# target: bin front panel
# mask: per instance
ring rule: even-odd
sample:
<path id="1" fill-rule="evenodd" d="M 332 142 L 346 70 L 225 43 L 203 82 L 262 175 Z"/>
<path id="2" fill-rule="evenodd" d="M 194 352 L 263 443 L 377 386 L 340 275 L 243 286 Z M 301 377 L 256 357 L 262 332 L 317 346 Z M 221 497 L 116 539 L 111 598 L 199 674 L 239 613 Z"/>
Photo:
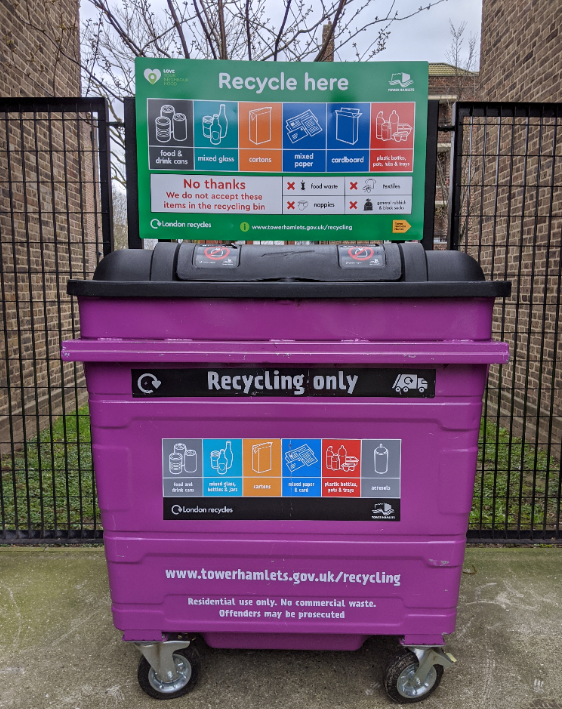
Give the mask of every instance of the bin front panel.
<path id="1" fill-rule="evenodd" d="M 230 533 L 323 534 L 459 535 L 466 531 L 476 464 L 477 442 L 486 365 L 437 365 L 418 368 L 436 379 L 434 398 L 340 397 L 273 398 L 177 397 L 146 399 L 132 398 L 132 369 L 130 365 L 88 363 L 87 368 L 96 478 L 104 529 L 125 532 L 214 532 L 217 526 Z M 151 372 L 165 371 L 152 365 Z"/>
<path id="2" fill-rule="evenodd" d="M 434 541 L 422 540 L 418 537 L 403 537 L 399 542 L 393 536 L 336 538 L 261 538 L 257 535 L 188 534 L 132 535 L 108 532 L 105 539 L 115 625 L 125 631 L 197 632 L 210 635 L 209 642 L 215 643 L 232 646 L 226 637 L 232 634 L 292 634 L 292 648 L 308 647 L 307 635 L 341 635 L 363 639 L 366 634 L 434 636 L 454 631 L 456 610 L 464 547 L 463 538 Z M 294 636 L 303 635 L 299 643 Z"/>

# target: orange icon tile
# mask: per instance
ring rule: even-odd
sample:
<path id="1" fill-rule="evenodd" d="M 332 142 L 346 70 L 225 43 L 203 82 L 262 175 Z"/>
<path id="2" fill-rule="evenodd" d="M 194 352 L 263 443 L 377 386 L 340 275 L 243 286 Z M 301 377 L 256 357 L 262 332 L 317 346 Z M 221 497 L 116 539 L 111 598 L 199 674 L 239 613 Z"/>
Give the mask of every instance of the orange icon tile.
<path id="1" fill-rule="evenodd" d="M 239 102 L 239 148 L 251 148 L 282 149 L 282 103 L 265 103 Z"/>

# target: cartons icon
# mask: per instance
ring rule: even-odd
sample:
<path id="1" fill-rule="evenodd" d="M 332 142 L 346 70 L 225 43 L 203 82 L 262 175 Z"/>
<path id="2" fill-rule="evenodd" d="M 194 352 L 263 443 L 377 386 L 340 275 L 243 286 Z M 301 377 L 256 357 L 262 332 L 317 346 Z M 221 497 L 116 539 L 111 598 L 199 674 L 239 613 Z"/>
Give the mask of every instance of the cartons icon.
<path id="1" fill-rule="evenodd" d="M 262 144 L 271 141 L 271 107 L 265 107 L 263 108 L 257 108 L 249 111 L 249 140 L 256 145 Z"/>
<path id="2" fill-rule="evenodd" d="M 272 442 L 266 442 L 264 443 L 252 445 L 252 470 L 256 473 L 265 473 L 272 470 Z"/>

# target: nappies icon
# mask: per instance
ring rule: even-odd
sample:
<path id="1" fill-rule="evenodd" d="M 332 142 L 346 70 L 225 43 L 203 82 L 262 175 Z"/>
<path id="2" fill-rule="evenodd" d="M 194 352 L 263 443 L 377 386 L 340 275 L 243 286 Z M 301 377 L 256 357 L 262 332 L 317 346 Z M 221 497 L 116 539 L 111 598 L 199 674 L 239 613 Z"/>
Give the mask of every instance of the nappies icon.
<path id="1" fill-rule="evenodd" d="M 179 475 L 183 473 L 192 474 L 197 471 L 197 453 L 195 450 L 187 449 L 185 445 L 181 443 L 176 443 L 174 446 L 174 450 L 169 456 L 169 472 L 173 475 Z"/>

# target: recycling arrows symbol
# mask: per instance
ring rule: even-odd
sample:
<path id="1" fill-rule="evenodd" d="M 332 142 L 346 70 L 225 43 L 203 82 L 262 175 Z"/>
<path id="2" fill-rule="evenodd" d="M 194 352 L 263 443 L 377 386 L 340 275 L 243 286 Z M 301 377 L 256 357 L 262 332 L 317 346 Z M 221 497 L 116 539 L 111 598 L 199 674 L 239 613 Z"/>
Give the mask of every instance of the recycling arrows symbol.
<path id="1" fill-rule="evenodd" d="M 138 377 L 137 384 L 138 388 L 141 392 L 145 394 L 149 394 L 154 393 L 154 390 L 159 388 L 162 382 L 152 373 L 143 373 Z M 148 386 L 153 386 L 154 389 L 148 389 L 143 386 L 142 382 L 144 378 L 149 378 L 152 380 Z"/>

